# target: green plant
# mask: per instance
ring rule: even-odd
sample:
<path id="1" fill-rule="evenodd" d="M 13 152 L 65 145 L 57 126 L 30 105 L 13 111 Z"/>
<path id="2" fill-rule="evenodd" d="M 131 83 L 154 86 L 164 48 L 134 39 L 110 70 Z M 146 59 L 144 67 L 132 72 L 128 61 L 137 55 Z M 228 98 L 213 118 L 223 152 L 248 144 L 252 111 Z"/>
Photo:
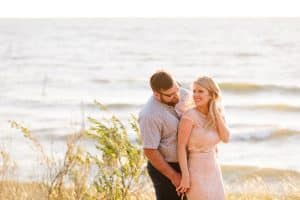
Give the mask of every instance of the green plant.
<path id="1" fill-rule="evenodd" d="M 101 198 L 109 200 L 123 200 L 132 199 L 131 194 L 136 192 L 137 186 L 143 182 L 145 170 L 145 158 L 142 151 L 140 136 L 136 118 L 133 115 L 129 123 L 131 129 L 136 135 L 135 140 L 131 141 L 129 135 L 129 129 L 115 116 L 113 116 L 109 119 L 104 119 L 100 121 L 93 118 L 89 118 L 91 125 L 91 127 L 87 134 L 91 138 L 96 141 L 96 147 L 99 152 L 98 156 L 92 156 L 95 162 L 98 170 L 98 175 L 94 182 L 97 191 Z"/>

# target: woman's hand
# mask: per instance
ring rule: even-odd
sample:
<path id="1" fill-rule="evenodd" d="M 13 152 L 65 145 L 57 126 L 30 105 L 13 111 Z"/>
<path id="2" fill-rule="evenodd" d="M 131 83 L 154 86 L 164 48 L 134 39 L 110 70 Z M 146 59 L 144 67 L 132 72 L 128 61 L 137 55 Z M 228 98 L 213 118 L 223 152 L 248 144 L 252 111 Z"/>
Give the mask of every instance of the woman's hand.
<path id="1" fill-rule="evenodd" d="M 180 184 L 176 189 L 177 193 L 181 194 L 185 193 L 189 190 L 190 186 L 190 180 L 189 176 L 185 175 L 182 175 L 181 181 Z"/>
<path id="2" fill-rule="evenodd" d="M 223 119 L 223 113 L 221 107 L 221 105 L 219 105 L 216 103 L 214 103 L 213 106 L 213 112 L 215 115 L 216 119 Z"/>
<path id="3" fill-rule="evenodd" d="M 225 143 L 227 143 L 229 140 L 230 133 L 229 128 L 226 123 L 224 116 L 223 111 L 221 108 L 221 106 L 217 106 L 217 104 L 214 104 L 213 106 L 213 110 L 215 114 L 216 120 L 216 128 L 218 132 L 220 139 Z"/>

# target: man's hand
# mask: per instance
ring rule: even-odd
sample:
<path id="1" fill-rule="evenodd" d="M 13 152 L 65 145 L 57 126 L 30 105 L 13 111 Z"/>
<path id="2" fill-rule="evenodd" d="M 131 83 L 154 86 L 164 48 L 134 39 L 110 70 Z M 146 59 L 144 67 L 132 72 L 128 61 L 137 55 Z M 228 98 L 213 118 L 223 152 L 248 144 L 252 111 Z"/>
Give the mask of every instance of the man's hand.
<path id="1" fill-rule="evenodd" d="M 177 193 L 183 194 L 187 192 L 189 190 L 190 186 L 190 179 L 188 175 L 183 175 L 179 186 L 176 188 Z"/>
<path id="2" fill-rule="evenodd" d="M 179 173 L 175 172 L 172 176 L 170 180 L 171 180 L 172 184 L 177 188 L 179 186 L 181 179 L 181 175 Z"/>
<path id="3" fill-rule="evenodd" d="M 175 187 L 178 187 L 180 183 L 181 179 L 181 177 L 180 173 L 176 172 L 165 160 L 161 154 L 157 149 L 144 149 L 144 152 L 146 156 L 151 163 L 156 169 L 170 180 Z"/>

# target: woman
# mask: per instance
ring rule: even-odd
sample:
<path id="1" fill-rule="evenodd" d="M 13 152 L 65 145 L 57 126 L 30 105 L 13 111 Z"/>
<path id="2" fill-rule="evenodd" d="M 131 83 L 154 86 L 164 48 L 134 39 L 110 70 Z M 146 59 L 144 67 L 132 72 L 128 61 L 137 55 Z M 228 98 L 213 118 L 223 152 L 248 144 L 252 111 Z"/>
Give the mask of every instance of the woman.
<path id="1" fill-rule="evenodd" d="M 221 96 L 219 87 L 210 77 L 200 76 L 193 84 L 193 98 L 195 106 L 184 113 L 180 121 L 178 132 L 178 158 L 182 174 L 181 183 L 177 188 L 177 192 L 186 194 L 188 200 L 220 200 L 225 199 L 225 195 L 220 167 L 216 159 L 216 145 L 221 141 L 227 143 L 229 139 L 229 129 L 225 122 L 221 109 L 218 105 L 220 105 Z"/>

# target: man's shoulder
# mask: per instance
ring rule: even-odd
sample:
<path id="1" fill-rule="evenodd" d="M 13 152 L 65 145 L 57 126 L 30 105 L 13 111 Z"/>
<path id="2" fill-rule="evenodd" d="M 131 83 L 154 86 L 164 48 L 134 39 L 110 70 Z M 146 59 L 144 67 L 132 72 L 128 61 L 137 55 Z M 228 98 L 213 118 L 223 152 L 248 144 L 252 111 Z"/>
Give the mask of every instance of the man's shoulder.
<path id="1" fill-rule="evenodd" d="M 156 101 L 155 100 L 153 96 L 151 96 L 148 100 L 146 104 L 144 105 L 139 113 L 139 117 L 157 117 L 159 115 L 159 111 L 160 107 Z"/>

